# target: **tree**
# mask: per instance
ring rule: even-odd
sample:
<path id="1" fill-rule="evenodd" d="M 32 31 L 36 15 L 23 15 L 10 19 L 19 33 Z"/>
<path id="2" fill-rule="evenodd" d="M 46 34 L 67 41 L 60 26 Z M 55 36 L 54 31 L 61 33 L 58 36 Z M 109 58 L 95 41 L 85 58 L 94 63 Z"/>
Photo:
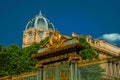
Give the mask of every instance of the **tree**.
<path id="1" fill-rule="evenodd" d="M 78 39 L 79 43 L 85 45 L 86 47 L 87 48 L 79 52 L 79 53 L 81 56 L 83 60 L 87 60 L 88 58 L 88 60 L 99 59 L 99 55 L 90 45 L 86 40 L 86 37 L 84 36 L 79 36 Z"/>
<path id="2" fill-rule="evenodd" d="M 81 67 L 78 69 L 80 69 L 81 77 L 82 80 L 97 80 L 95 79 L 100 80 L 101 80 L 102 76 L 102 74 L 104 71 L 105 70 L 101 67 L 100 66 L 98 63 L 97 65 L 93 65 Z M 99 55 L 90 45 L 86 40 L 86 37 L 84 36 L 79 36 L 78 39 L 80 44 L 82 44 L 86 46 L 86 49 L 83 50 L 79 52 L 79 54 L 82 58 L 83 60 L 87 60 L 92 61 L 94 59 L 99 59 Z"/>
<path id="3" fill-rule="evenodd" d="M 1 48 L 0 53 L 0 76 L 4 76 L 8 75 L 8 70 L 7 72 L 8 68 L 7 70 L 8 66 L 8 65 L 9 61 L 8 63 L 9 59 L 8 60 L 9 55 L 3 51 L 7 51 L 3 48 Z"/>
<path id="4" fill-rule="evenodd" d="M 26 72 L 32 72 L 36 71 L 35 66 L 37 61 L 31 57 L 32 54 L 36 54 L 38 51 L 40 46 L 46 43 L 49 39 L 49 37 L 46 38 L 39 43 L 35 43 L 28 47 L 20 49 L 16 44 L 13 44 L 7 47 L 2 47 L 2 45 L 0 45 L 0 76 L 4 76 L 15 75 L 20 74 Z M 87 59 L 91 60 L 95 59 L 93 58 L 99 59 L 99 54 L 91 47 L 89 43 L 87 43 L 85 36 L 79 36 L 78 39 L 80 44 L 82 44 L 86 46 L 86 49 L 83 50 L 79 52 L 79 55 L 83 58 L 81 59 L 87 60 Z M 95 66 L 90 66 L 82 67 L 80 68 L 82 76 L 82 78 L 83 80 L 87 80 L 88 77 L 92 79 L 88 79 L 91 80 L 96 80 L 95 76 L 93 76 L 97 74 L 97 77 L 101 78 L 101 77 L 103 70 L 99 65 L 93 65 Z M 84 74 L 87 73 L 89 74 Z"/>
<path id="5" fill-rule="evenodd" d="M 2 45 L 0 45 L 0 77 L 5 76 L 16 75 L 26 72 L 32 72 L 36 71 L 36 70 L 35 66 L 37 61 L 31 57 L 32 54 L 36 54 L 39 49 L 39 47 L 48 41 L 49 37 L 46 38 L 39 43 L 35 43 L 28 47 L 24 48 L 20 49 L 22 48 L 20 48 L 15 44 L 13 44 L 7 47 L 2 47 Z"/>

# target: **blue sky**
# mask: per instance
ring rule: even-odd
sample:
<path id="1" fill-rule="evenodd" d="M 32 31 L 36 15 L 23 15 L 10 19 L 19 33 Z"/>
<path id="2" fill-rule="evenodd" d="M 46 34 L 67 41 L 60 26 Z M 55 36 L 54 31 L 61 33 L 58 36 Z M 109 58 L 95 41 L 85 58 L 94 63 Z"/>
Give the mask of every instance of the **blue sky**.
<path id="1" fill-rule="evenodd" d="M 39 12 L 41 9 L 42 14 L 44 14 L 54 25 L 62 34 L 69 35 L 73 32 L 80 34 L 89 35 L 93 36 L 93 38 L 99 38 L 104 39 L 110 42 L 120 45 L 120 0 L 0 0 L 0 44 L 2 44 L 4 46 L 8 46 L 14 43 L 18 44 L 21 48 L 22 40 L 22 36 L 23 30 L 25 30 L 26 25 L 28 21 L 36 16 Z"/>

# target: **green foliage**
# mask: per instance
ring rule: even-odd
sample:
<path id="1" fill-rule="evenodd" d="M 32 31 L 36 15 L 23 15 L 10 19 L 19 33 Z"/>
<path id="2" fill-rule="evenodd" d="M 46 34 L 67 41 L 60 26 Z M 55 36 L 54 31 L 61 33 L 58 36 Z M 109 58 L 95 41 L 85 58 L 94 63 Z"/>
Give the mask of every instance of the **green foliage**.
<path id="1" fill-rule="evenodd" d="M 49 40 L 49 37 L 47 37 L 47 38 L 43 40 L 39 43 L 35 43 L 28 47 L 24 48 L 20 49 L 22 48 L 20 48 L 15 44 L 13 44 L 7 47 L 2 47 L 2 45 L 0 45 L 0 77 L 4 76 L 15 75 L 20 74 L 26 72 L 32 72 L 36 71 L 35 66 L 37 61 L 31 57 L 32 54 L 36 54 L 39 49 L 39 47 L 45 43 Z M 88 59 L 91 60 L 94 58 L 98 59 L 99 57 L 98 53 L 91 47 L 89 43 L 87 43 L 85 36 L 79 36 L 78 39 L 80 44 L 82 44 L 86 46 L 86 49 L 83 50 L 79 52 L 79 53 L 84 60 Z M 98 74 L 97 77 L 101 76 L 101 74 L 103 71 L 99 65 L 95 65 L 97 66 L 84 67 L 81 69 L 85 72 L 82 73 L 87 72 L 85 73 L 90 73 L 90 74 L 86 74 L 86 77 L 88 77 L 92 76 L 92 74 Z M 94 77 L 89 80 L 95 80 L 94 78 L 96 77 Z M 87 80 L 85 77 L 84 80 Z M 83 75 L 82 75 L 83 77 L 85 76 Z"/>
<path id="2" fill-rule="evenodd" d="M 47 40 L 48 42 L 49 37 L 47 37 L 47 38 L 43 40 L 39 43 L 35 43 L 28 47 L 24 48 L 20 49 L 22 48 L 20 48 L 15 44 L 13 44 L 7 47 L 2 47 L 2 45 L 0 45 L 0 77 L 5 76 L 13 75 L 17 75 L 25 72 L 32 72 L 36 71 L 35 66 L 37 61 L 31 57 L 32 54 L 36 54 L 39 49 L 39 47 L 45 43 Z"/>
<path id="3" fill-rule="evenodd" d="M 84 36 L 79 36 L 78 39 L 80 44 L 82 44 L 86 46 L 86 49 L 83 50 L 78 53 L 81 55 L 81 56 L 83 60 L 87 60 L 88 58 L 88 60 L 99 59 L 99 55 L 98 54 L 90 45 L 86 40 L 86 37 Z"/>
<path id="4" fill-rule="evenodd" d="M 104 69 L 101 68 L 99 64 L 95 64 L 97 65 L 92 65 L 88 66 L 80 67 L 81 79 L 82 80 L 96 80 L 97 79 L 98 80 L 102 80 L 102 76 L 103 76 Z"/>
<path id="5" fill-rule="evenodd" d="M 104 69 L 99 66 L 101 65 L 96 64 L 98 65 L 94 65 L 88 66 L 80 67 L 81 76 L 81 80 L 97 80 L 95 79 L 100 80 L 101 80 L 102 76 L 102 74 L 104 71 Z M 83 60 L 87 60 L 92 61 L 94 59 L 99 59 L 99 55 L 90 45 L 86 40 L 86 37 L 84 36 L 79 36 L 78 39 L 80 44 L 82 44 L 86 46 L 86 49 L 83 50 L 79 52 L 79 53 Z"/>
<path id="6" fill-rule="evenodd" d="M 14 64 L 12 63 L 17 62 L 15 60 L 17 59 L 15 58 L 17 50 L 19 50 L 18 46 L 15 44 L 12 45 L 8 47 L 2 48 L 4 47 L 1 48 L 0 55 L 0 76 L 9 75 L 11 74 L 8 74 L 13 72 L 14 71 L 10 71 L 12 67 Z"/>

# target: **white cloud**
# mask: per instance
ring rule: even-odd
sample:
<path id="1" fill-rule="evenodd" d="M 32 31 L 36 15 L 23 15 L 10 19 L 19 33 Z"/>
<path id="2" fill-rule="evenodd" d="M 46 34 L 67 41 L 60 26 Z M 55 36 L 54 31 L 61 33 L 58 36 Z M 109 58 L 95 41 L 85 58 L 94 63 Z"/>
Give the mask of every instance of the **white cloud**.
<path id="1" fill-rule="evenodd" d="M 105 34 L 100 37 L 100 39 L 103 39 L 109 42 L 116 44 L 118 42 L 120 42 L 120 34 L 116 33 L 111 33 L 109 34 Z"/>
<path id="2" fill-rule="evenodd" d="M 116 42 L 114 41 L 119 41 L 120 39 L 120 34 L 116 33 L 113 33 L 109 34 L 105 34 L 101 37 L 106 40 Z"/>

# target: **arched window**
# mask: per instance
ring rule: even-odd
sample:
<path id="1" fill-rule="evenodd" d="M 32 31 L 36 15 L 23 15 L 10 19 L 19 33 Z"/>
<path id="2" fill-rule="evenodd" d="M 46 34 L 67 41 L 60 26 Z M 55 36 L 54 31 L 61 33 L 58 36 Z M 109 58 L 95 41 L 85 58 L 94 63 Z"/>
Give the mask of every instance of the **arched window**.
<path id="1" fill-rule="evenodd" d="M 43 18 L 39 18 L 37 21 L 37 29 L 41 29 L 45 30 L 46 29 L 46 25 L 44 19 Z"/>

